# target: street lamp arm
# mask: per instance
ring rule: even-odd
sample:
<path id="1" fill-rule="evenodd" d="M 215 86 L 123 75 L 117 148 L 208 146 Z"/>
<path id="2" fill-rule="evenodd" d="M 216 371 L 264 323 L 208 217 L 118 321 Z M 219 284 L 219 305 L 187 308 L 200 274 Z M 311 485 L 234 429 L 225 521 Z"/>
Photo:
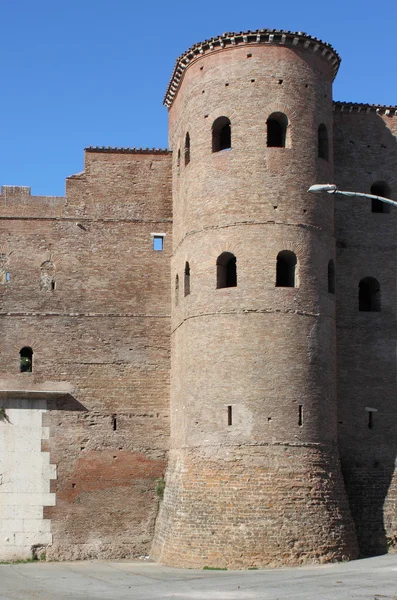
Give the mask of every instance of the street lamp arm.
<path id="1" fill-rule="evenodd" d="M 354 192 L 339 190 L 335 184 L 318 184 L 311 186 L 308 190 L 308 192 L 313 193 L 320 193 L 325 192 L 329 194 L 336 195 L 340 195 L 348 197 L 356 197 L 372 199 L 380 201 L 384 203 L 390 204 L 397 207 L 397 202 L 388 198 L 360 192 Z"/>

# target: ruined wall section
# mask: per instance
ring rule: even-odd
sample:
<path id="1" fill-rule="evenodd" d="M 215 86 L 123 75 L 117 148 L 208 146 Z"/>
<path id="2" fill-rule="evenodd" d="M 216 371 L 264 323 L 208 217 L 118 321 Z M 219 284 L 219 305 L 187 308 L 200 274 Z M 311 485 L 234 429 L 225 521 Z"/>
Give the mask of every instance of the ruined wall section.
<path id="1" fill-rule="evenodd" d="M 157 522 L 153 557 L 172 565 L 191 567 L 213 566 L 235 568 L 332 560 L 356 555 L 356 545 L 340 468 L 336 440 L 335 341 L 335 298 L 327 290 L 327 265 L 334 257 L 333 205 L 328 198 L 319 199 L 305 193 L 312 182 L 333 178 L 332 147 L 329 161 L 317 157 L 317 127 L 323 122 L 332 131 L 331 68 L 321 54 L 280 44 L 243 44 L 202 53 L 188 63 L 170 110 L 170 142 L 173 152 L 174 247 L 171 281 L 179 277 L 179 294 L 174 287 L 172 306 L 171 447 L 164 499 Z M 276 287 L 276 258 L 283 249 L 295 253 L 298 261 L 296 287 Z M 226 250 L 237 257 L 237 286 L 217 289 L 217 257 Z M 266 121 L 272 113 L 284 113 L 288 119 L 286 147 L 267 147 Z M 231 148 L 212 153 L 212 124 L 222 115 L 231 121 Z M 186 261 L 190 267 L 190 293 L 185 296 L 184 275 Z M 184 164 L 185 133 L 190 135 L 190 162 Z"/>
<path id="2" fill-rule="evenodd" d="M 25 188 L 4 189 L 1 197 L 0 242 L 9 278 L 1 287 L 1 379 L 9 409 L 18 406 L 17 390 L 25 390 L 36 398 L 45 397 L 47 409 L 42 416 L 42 426 L 50 435 L 43 436 L 42 451 L 50 454 L 50 461 L 57 472 L 57 479 L 51 481 L 51 494 L 55 494 L 55 506 L 44 507 L 44 520 L 51 523 L 52 544 L 47 548 L 47 557 L 54 559 L 78 559 L 94 557 L 129 557 L 148 553 L 157 511 L 156 480 L 163 476 L 168 446 L 169 378 L 169 277 L 171 246 L 170 154 L 166 152 L 128 151 L 90 149 L 86 154 L 85 172 L 67 179 L 67 198 L 32 198 Z M 20 349 L 27 346 L 33 348 L 33 373 L 20 373 Z M 69 391 L 51 396 L 47 382 L 63 382 Z M 153 233 L 165 234 L 163 251 L 153 251 Z M 12 423 L 2 423 L 2 427 L 13 427 Z"/>
<path id="3" fill-rule="evenodd" d="M 396 384 L 396 266 L 397 262 L 396 251 L 397 210 L 394 206 L 386 213 L 372 212 L 371 199 L 336 198 L 337 261 L 338 389 L 338 431 L 343 470 L 362 554 L 367 556 L 386 552 L 388 547 L 396 547 L 397 533 L 397 480 L 395 464 L 397 451 Z M 369 193 L 373 184 L 380 181 L 389 185 L 391 198 L 397 201 L 397 117 L 395 108 L 336 103 L 334 112 L 335 182 L 340 189 Z M 366 277 L 374 277 L 380 284 L 380 312 L 359 311 L 359 282 Z"/>

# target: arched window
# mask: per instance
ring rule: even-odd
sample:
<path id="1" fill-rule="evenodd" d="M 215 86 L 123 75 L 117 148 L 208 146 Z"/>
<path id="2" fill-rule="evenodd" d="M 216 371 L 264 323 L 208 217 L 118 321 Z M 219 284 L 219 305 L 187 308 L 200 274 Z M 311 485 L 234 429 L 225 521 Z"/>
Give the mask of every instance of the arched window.
<path id="1" fill-rule="evenodd" d="M 222 116 L 215 120 L 212 126 L 212 152 L 217 152 L 231 148 L 231 125 L 230 120 L 226 117 Z"/>
<path id="2" fill-rule="evenodd" d="M 185 297 L 190 294 L 190 267 L 188 262 L 185 263 L 184 278 L 184 295 Z"/>
<path id="3" fill-rule="evenodd" d="M 296 287 L 296 271 L 297 259 L 295 254 L 290 251 L 284 250 L 279 253 L 277 257 L 276 278 L 276 287 Z"/>
<path id="4" fill-rule="evenodd" d="M 185 166 L 189 164 L 190 160 L 190 136 L 188 132 L 187 131 L 185 138 L 184 158 L 184 160 Z"/>
<path id="5" fill-rule="evenodd" d="M 175 305 L 178 306 L 179 302 L 179 278 L 178 273 L 175 278 Z"/>
<path id="6" fill-rule="evenodd" d="M 33 360 L 33 352 L 32 348 L 28 347 L 23 347 L 20 351 L 20 372 L 26 372 L 30 373 L 32 372 Z"/>
<path id="7" fill-rule="evenodd" d="M 328 293 L 335 294 L 335 265 L 333 260 L 331 259 L 328 263 Z"/>
<path id="8" fill-rule="evenodd" d="M 370 277 L 366 277 L 360 281 L 359 286 L 359 311 L 375 312 L 379 312 L 381 309 L 381 302 L 380 285 L 378 281 L 374 278 Z"/>
<path id="9" fill-rule="evenodd" d="M 55 266 L 49 259 L 41 264 L 40 271 L 40 290 L 45 291 L 55 291 Z"/>
<path id="10" fill-rule="evenodd" d="M 217 288 L 237 287 L 237 283 L 236 258 L 232 253 L 227 252 L 223 252 L 218 258 L 216 263 L 217 267 Z"/>
<path id="11" fill-rule="evenodd" d="M 327 128 L 324 124 L 320 124 L 318 128 L 318 157 L 324 159 L 328 161 L 329 159 L 329 144 Z"/>
<path id="12" fill-rule="evenodd" d="M 390 188 L 386 182 L 382 181 L 379 181 L 374 183 L 371 187 L 370 194 L 387 198 L 390 198 Z M 390 205 L 381 201 L 381 200 L 372 199 L 371 211 L 375 213 L 390 213 Z"/>
<path id="13" fill-rule="evenodd" d="M 285 114 L 279 112 L 275 112 L 270 115 L 267 121 L 267 147 L 286 147 L 286 137 L 288 122 L 288 120 Z"/>

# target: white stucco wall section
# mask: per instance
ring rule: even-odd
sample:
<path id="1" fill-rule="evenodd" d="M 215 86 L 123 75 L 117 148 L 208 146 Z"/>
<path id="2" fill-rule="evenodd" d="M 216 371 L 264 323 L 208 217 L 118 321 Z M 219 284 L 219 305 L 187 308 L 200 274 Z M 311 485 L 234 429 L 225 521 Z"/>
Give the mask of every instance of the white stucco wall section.
<path id="1" fill-rule="evenodd" d="M 49 520 L 43 518 L 43 506 L 55 505 L 55 494 L 50 493 L 50 479 L 56 479 L 56 466 L 50 464 L 49 452 L 41 452 L 41 440 L 48 438 L 48 428 L 42 428 L 42 415 L 46 410 L 46 399 L 13 399 L 10 408 L 6 408 L 6 419 L 0 420 L 0 560 L 12 560 L 32 557 L 32 546 L 45 546 L 52 543 L 51 524 Z"/>

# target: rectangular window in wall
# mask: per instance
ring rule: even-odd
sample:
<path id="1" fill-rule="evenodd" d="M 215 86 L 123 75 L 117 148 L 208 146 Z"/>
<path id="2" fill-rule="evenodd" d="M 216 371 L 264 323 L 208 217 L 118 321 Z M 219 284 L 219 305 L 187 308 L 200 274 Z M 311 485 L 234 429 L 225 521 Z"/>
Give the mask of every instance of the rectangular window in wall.
<path id="1" fill-rule="evenodd" d="M 153 250 L 158 251 L 163 251 L 164 247 L 164 238 L 165 234 L 151 234 L 153 239 Z"/>

